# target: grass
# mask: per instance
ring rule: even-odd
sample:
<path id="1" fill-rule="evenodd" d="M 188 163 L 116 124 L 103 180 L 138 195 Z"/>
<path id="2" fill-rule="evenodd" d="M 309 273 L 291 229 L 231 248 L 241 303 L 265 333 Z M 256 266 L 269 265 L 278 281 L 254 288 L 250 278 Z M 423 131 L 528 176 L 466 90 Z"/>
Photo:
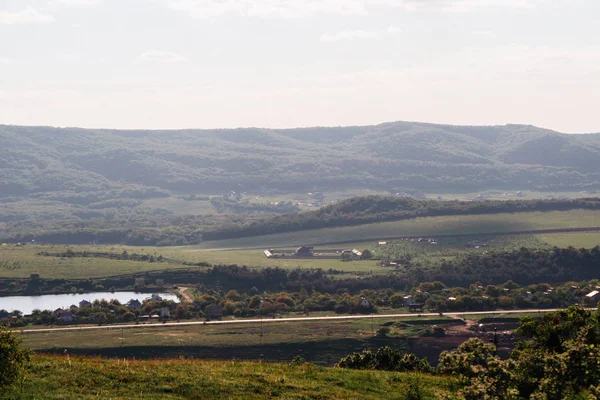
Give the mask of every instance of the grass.
<path id="1" fill-rule="evenodd" d="M 147 360 L 143 361 L 116 359 L 87 358 L 68 356 L 46 356 L 36 355 L 33 359 L 19 388 L 13 390 L 5 399 L 111 399 L 260 399 L 268 398 L 313 399 L 404 399 L 410 385 L 419 385 L 426 399 L 437 399 L 449 391 L 454 382 L 451 378 L 421 374 L 372 371 L 360 371 L 318 367 L 310 364 L 298 365 L 268 363 L 207 361 L 178 359 L 166 360 Z"/>
<path id="2" fill-rule="evenodd" d="M 387 345 L 406 350 L 410 349 L 405 338 L 414 335 L 414 326 L 424 329 L 433 324 L 439 324 L 441 319 L 449 322 L 453 319 L 447 317 L 423 318 L 411 317 L 407 318 L 363 319 L 359 320 L 333 321 L 271 322 L 260 324 L 259 320 L 255 324 L 233 325 L 201 325 L 174 327 L 148 328 L 141 327 L 133 329 L 34 333 L 23 334 L 24 345 L 38 351 L 63 352 L 64 348 L 74 353 L 143 358 L 173 356 L 180 356 L 216 359 L 259 359 L 262 353 L 267 360 L 290 361 L 297 355 L 301 355 L 311 362 L 323 365 L 331 365 L 347 354 L 367 348 L 376 348 Z M 378 337 L 377 332 L 379 328 L 398 324 L 390 337 Z"/>
<path id="3" fill-rule="evenodd" d="M 317 230 L 206 243 L 196 246 L 168 247 L 98 246 L 48 246 L 30 245 L 17 247 L 13 246 L 0 246 L 0 277 L 25 278 L 36 272 L 43 278 L 59 278 L 84 279 L 186 267 L 182 263 L 207 262 L 211 264 L 236 264 L 259 268 L 276 267 L 291 269 L 298 267 L 342 270 L 352 274 L 369 272 L 383 274 L 390 273 L 390 268 L 380 266 L 377 261 L 365 260 L 346 262 L 336 259 L 293 259 L 289 258 L 267 259 L 260 249 L 227 249 L 264 243 L 262 248 L 292 248 L 291 243 L 323 242 L 316 248 L 357 248 L 361 250 L 368 248 L 378 254 L 377 241 L 364 239 L 380 233 L 379 238 L 402 235 L 427 237 L 433 235 L 456 233 L 482 233 L 479 239 L 489 246 L 476 250 L 469 244 L 474 237 L 450 237 L 439 239 L 437 246 L 406 241 L 394 241 L 404 250 L 410 253 L 417 259 L 448 259 L 469 252 L 480 252 L 492 249 L 509 250 L 521 247 L 535 248 L 553 246 L 593 247 L 600 244 L 600 232 L 563 233 L 515 236 L 487 236 L 483 233 L 522 230 L 600 226 L 600 212 L 576 210 L 565 212 L 558 212 L 427 218 L 405 221 L 365 225 L 353 227 Z M 38 256 L 39 251 L 63 252 L 70 247 L 78 251 L 87 250 L 120 253 L 126 250 L 131 253 L 147 254 L 166 257 L 167 262 L 155 263 L 101 258 L 65 258 Z M 355 237 L 355 242 L 338 245 L 330 243 Z"/>
<path id="4" fill-rule="evenodd" d="M 193 251 L 199 251 L 207 249 L 258 248 L 286 247 L 302 244 L 312 244 L 317 243 L 322 245 L 346 241 L 353 242 L 359 242 L 369 239 L 376 240 L 394 237 L 409 236 L 430 236 L 446 234 L 467 234 L 498 233 L 514 231 L 552 229 L 579 227 L 593 227 L 600 226 L 600 211 L 577 210 L 562 212 L 542 212 L 433 217 L 422 218 L 400 221 L 379 223 L 348 227 L 320 229 L 225 240 L 204 242 L 197 246 L 191 246 L 186 250 Z"/>
<path id="5" fill-rule="evenodd" d="M 573 246 L 577 248 L 591 248 L 600 245 L 600 232 L 575 232 L 573 233 L 565 233 L 546 235 L 539 235 L 538 237 L 544 242 L 551 246 L 564 247 Z"/>

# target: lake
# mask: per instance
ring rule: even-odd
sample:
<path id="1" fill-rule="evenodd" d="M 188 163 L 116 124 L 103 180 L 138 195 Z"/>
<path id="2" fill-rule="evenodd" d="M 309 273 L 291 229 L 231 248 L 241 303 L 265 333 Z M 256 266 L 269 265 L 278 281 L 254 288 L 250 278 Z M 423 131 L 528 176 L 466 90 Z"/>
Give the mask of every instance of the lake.
<path id="1" fill-rule="evenodd" d="M 19 310 L 25 315 L 30 314 L 34 309 L 47 310 L 54 310 L 58 308 L 67 308 L 73 305 L 79 305 L 80 301 L 85 300 L 92 302 L 97 299 L 99 300 L 104 299 L 108 300 L 115 299 L 124 304 L 133 299 L 139 300 L 140 302 L 151 296 L 151 293 L 124 292 L 91 292 L 93 293 L 75 294 L 43 295 L 37 296 L 20 296 L 0 297 L 0 310 L 4 309 L 10 312 L 14 310 Z M 178 302 L 178 297 L 171 293 L 158 293 L 163 299 Z"/>

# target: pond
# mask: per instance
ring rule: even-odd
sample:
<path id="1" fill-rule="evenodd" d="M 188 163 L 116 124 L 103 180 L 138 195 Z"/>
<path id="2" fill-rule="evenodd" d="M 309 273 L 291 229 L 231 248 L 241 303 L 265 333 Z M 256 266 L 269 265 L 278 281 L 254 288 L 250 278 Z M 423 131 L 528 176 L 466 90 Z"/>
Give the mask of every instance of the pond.
<path id="1" fill-rule="evenodd" d="M 91 292 L 93 293 L 75 294 L 43 295 L 37 296 L 20 296 L 0 297 L 0 310 L 5 310 L 10 312 L 14 310 L 19 310 L 25 315 L 30 314 L 34 309 L 47 310 L 55 310 L 58 308 L 67 308 L 73 305 L 79 306 L 80 301 L 85 300 L 92 302 L 97 299 L 99 300 L 104 299 L 108 300 L 115 299 L 124 304 L 133 299 L 139 300 L 140 302 L 151 296 L 151 293 L 124 292 Z M 159 293 L 160 297 L 166 300 L 171 300 L 178 302 L 178 297 L 171 293 Z"/>

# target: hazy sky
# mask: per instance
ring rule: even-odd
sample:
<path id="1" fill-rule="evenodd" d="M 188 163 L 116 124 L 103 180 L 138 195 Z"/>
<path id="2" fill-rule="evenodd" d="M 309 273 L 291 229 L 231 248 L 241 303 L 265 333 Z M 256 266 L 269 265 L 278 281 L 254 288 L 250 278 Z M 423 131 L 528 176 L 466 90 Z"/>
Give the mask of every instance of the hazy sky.
<path id="1" fill-rule="evenodd" d="M 268 127 L 369 124 L 399 120 L 479 125 L 514 123 L 532 124 L 567 132 L 600 132 L 600 0 L 127 0 L 0 0 L 0 124 L 16 124 L 121 128 L 205 128 L 249 126 Z"/>

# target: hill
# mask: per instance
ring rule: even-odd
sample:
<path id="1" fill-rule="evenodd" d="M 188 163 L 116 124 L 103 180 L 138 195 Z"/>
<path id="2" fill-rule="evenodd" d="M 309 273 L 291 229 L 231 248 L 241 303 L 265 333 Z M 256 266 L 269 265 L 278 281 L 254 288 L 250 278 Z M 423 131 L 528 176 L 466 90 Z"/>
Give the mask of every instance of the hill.
<path id="1" fill-rule="evenodd" d="M 209 232 L 224 233 L 206 236 L 204 240 L 228 237 L 241 226 L 250 226 L 254 221 L 261 227 L 264 214 L 282 214 L 298 211 L 297 194 L 339 191 L 417 194 L 421 192 L 454 193 L 492 189 L 511 190 L 594 191 L 600 188 L 600 134 L 569 135 L 530 126 L 513 125 L 481 127 L 451 126 L 403 122 L 393 122 L 374 126 L 290 129 L 286 130 L 268 129 L 145 131 L 12 126 L 0 125 L 0 233 L 0 239 L 16 238 L 19 234 L 36 236 L 43 232 L 65 232 L 71 234 L 84 230 L 104 231 L 98 238 L 101 243 L 162 244 L 196 243 Z M 181 226 L 186 227 L 185 240 L 178 231 L 172 235 L 164 230 L 180 231 Z M 277 232 L 282 230 L 261 229 L 261 233 Z M 71 238 L 54 242 L 71 243 Z M 250 229 L 243 236 L 257 234 Z M 299 222 L 286 217 L 282 221 Z"/>
<path id="2" fill-rule="evenodd" d="M 231 190 L 256 192 L 269 189 L 291 192 L 340 189 L 348 186 L 384 190 L 402 189 L 452 191 L 497 188 L 555 190 L 597 188 L 600 182 L 600 134 L 569 135 L 530 126 L 513 125 L 485 127 L 450 126 L 403 122 L 393 122 L 374 126 L 278 130 L 264 129 L 150 131 L 91 130 L 72 128 L 0 126 L 0 192 L 3 197 L 30 196 L 76 204 L 91 204 L 117 198 L 141 199 L 178 193 L 218 193 Z"/>

